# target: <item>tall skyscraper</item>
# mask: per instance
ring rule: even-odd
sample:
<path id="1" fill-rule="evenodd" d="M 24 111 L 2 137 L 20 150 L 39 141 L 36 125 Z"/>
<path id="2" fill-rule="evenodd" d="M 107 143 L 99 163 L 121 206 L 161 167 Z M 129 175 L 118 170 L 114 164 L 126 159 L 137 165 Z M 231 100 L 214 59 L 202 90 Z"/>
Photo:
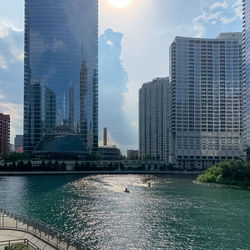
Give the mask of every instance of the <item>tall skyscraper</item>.
<path id="1" fill-rule="evenodd" d="M 169 133 L 168 129 L 169 113 L 169 78 L 157 78 L 152 81 L 147 83 L 144 83 L 142 87 L 139 92 L 139 152 L 141 157 L 145 157 L 151 159 L 168 161 L 169 155 L 169 147 L 168 149 L 169 141 L 168 137 Z"/>
<path id="2" fill-rule="evenodd" d="M 206 168 L 215 162 L 220 160 L 231 159 L 244 155 L 243 114 L 242 51 L 242 40 L 241 33 L 222 33 L 215 39 L 202 39 L 194 38 L 176 37 L 170 48 L 170 73 L 171 97 L 170 146 L 170 162 L 175 164 L 181 168 Z"/>
<path id="3" fill-rule="evenodd" d="M 98 0 L 45 0 L 41 1 L 37 0 L 25 0 L 25 56 L 24 79 L 24 150 L 28 152 L 32 152 L 42 138 L 62 126 L 71 130 L 73 134 L 79 135 L 85 146 L 90 150 L 97 150 L 98 146 L 98 30 Z"/>
<path id="4" fill-rule="evenodd" d="M 0 154 L 9 152 L 10 146 L 10 117 L 9 115 L 5 115 L 1 113 L 0 114 Z"/>
<path id="5" fill-rule="evenodd" d="M 244 123 L 246 141 L 245 141 L 247 149 L 248 148 L 250 148 L 250 4 L 249 0 L 243 0 L 243 80 L 244 84 L 245 96 L 244 100 L 245 100 L 244 106 L 245 110 L 245 125 Z"/>

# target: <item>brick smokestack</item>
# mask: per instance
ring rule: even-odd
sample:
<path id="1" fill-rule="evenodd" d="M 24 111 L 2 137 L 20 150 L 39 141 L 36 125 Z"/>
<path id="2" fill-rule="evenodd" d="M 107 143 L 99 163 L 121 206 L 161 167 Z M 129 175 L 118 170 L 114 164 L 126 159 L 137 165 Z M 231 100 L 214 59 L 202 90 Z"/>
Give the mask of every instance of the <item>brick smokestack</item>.
<path id="1" fill-rule="evenodd" d="M 104 128 L 104 139 L 103 137 L 104 141 L 103 139 L 103 145 L 106 146 L 107 146 L 107 128 Z"/>

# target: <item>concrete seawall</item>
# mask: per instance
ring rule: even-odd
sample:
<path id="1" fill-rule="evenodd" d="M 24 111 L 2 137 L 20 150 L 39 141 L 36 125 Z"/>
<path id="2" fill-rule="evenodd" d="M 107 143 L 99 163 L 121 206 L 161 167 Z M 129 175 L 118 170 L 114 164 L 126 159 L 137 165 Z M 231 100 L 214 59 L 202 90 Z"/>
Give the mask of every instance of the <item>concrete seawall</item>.
<path id="1" fill-rule="evenodd" d="M 192 176 L 198 175 L 204 173 L 203 171 L 35 171 L 31 172 L 27 171 L 18 172 L 14 171 L 4 171 L 0 172 L 0 176 L 14 176 L 35 175 L 97 175 L 95 174 L 102 175 L 126 175 L 130 174 L 143 175 L 147 174 L 158 175 L 185 175 Z"/>

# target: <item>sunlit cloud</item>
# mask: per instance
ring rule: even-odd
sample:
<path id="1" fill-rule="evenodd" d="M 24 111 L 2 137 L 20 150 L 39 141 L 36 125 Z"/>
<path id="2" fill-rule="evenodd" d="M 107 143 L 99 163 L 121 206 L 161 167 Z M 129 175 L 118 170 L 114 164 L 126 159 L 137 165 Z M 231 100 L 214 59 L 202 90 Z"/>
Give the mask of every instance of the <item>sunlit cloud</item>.
<path id="1" fill-rule="evenodd" d="M 133 1 L 134 0 L 107 0 L 108 3 L 112 6 L 118 8 L 124 8 L 130 5 Z"/>
<path id="2" fill-rule="evenodd" d="M 10 34 L 12 31 L 17 32 L 23 32 L 23 30 L 16 27 L 9 21 L 4 20 L 0 20 L 0 38 L 5 38 L 10 35 Z"/>

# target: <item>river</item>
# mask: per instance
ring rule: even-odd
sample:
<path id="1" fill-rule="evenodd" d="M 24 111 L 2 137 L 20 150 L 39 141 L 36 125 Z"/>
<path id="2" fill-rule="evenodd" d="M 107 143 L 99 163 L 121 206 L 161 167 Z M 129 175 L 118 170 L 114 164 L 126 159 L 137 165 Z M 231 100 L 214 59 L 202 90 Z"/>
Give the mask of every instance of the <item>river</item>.
<path id="1" fill-rule="evenodd" d="M 214 249 L 250 249 L 250 191 L 240 190 L 199 185 L 194 183 L 194 177 L 158 175 L 93 175 L 85 176 L 70 175 L 62 176 L 22 176 L 0 177 L 0 207 L 16 214 L 21 214 L 36 218 L 67 232 L 84 241 L 88 245 L 100 249 Z M 131 193 L 123 192 L 126 186 Z M 147 187 L 150 181 L 151 187 Z"/>

